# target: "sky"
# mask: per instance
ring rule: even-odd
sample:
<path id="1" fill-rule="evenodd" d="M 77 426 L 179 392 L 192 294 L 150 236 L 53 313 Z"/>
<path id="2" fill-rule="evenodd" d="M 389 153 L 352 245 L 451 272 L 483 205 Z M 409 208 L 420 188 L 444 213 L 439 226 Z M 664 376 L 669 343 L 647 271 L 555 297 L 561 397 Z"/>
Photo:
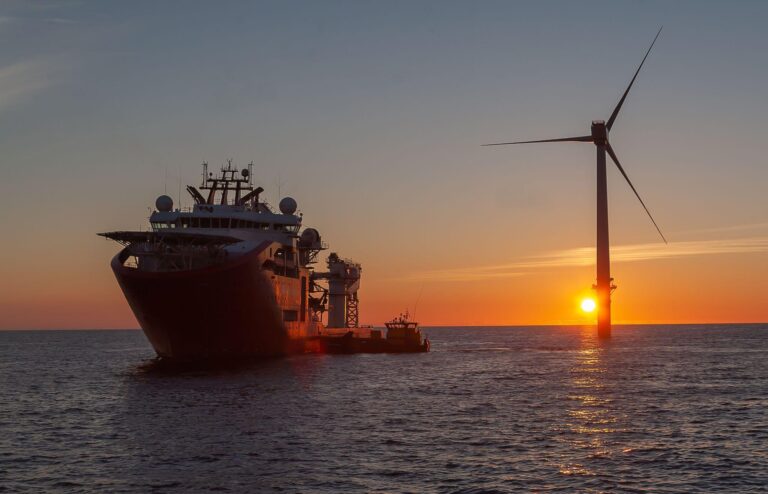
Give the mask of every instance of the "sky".
<path id="1" fill-rule="evenodd" d="M 611 144 L 669 241 L 665 246 L 616 168 L 608 169 L 615 323 L 768 322 L 768 166 L 766 158 L 768 119 L 768 3 L 700 1 L 417 1 L 114 2 L 5 0 L 0 5 L 0 271 L 0 329 L 138 328 L 108 265 L 120 246 L 95 235 L 103 231 L 144 228 L 155 197 L 166 192 L 183 206 L 193 201 L 179 194 L 179 184 L 198 185 L 201 163 L 255 163 L 255 177 L 273 204 L 286 194 L 297 199 L 306 226 L 316 227 L 335 252 L 362 263 L 361 322 L 377 325 L 408 308 L 426 325 L 589 324 L 595 316 L 580 313 L 579 304 L 594 282 L 595 208 L 594 146 L 578 143 L 481 148 L 482 143 L 588 134 L 591 120 L 608 118 L 660 25 L 665 26 L 613 128 Z"/>

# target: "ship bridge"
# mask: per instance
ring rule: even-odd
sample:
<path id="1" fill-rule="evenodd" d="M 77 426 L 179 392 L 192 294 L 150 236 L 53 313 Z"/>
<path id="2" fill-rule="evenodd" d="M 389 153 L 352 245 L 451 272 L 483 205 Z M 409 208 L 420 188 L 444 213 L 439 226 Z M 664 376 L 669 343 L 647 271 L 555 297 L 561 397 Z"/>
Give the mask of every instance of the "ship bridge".
<path id="1" fill-rule="evenodd" d="M 208 163 L 203 163 L 203 181 L 199 188 L 187 186 L 187 190 L 195 202 L 192 208 L 174 209 L 172 199 L 166 195 L 160 196 L 156 202 L 156 209 L 150 216 L 150 223 L 153 231 L 178 230 L 190 233 L 207 234 L 224 234 L 249 237 L 273 237 L 276 241 L 283 237 L 296 237 L 301 227 L 301 214 L 296 215 L 297 203 L 293 198 L 286 197 L 281 200 L 279 206 L 280 212 L 275 212 L 267 202 L 258 200 L 264 189 L 253 185 L 252 163 L 240 170 L 229 159 L 217 176 L 208 170 Z"/>

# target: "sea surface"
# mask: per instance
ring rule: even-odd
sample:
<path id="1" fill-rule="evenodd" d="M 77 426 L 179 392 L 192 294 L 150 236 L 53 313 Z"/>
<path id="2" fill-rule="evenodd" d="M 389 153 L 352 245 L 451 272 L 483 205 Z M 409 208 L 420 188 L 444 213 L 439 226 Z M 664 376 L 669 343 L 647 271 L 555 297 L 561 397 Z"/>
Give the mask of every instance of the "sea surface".
<path id="1" fill-rule="evenodd" d="M 428 328 L 433 350 L 430 354 L 301 356 L 223 369 L 165 369 L 153 363 L 153 351 L 139 331 L 0 332 L 0 492 L 274 492 L 331 493 L 346 492 L 481 493 L 504 492 L 768 492 L 768 325 L 618 326 L 610 342 L 598 342 L 591 328 L 568 327 Z"/>

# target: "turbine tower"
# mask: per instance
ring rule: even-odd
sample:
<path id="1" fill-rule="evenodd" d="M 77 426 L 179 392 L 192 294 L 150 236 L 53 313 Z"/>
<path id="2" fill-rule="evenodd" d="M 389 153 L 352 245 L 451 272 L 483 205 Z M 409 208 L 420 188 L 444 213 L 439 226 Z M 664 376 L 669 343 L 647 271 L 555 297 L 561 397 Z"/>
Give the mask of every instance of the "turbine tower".
<path id="1" fill-rule="evenodd" d="M 553 142 L 591 142 L 596 146 L 597 182 L 597 226 L 596 269 L 597 273 L 595 289 L 598 301 L 598 337 L 610 337 L 611 331 L 611 292 L 615 287 L 610 273 L 609 232 L 606 169 L 606 153 L 610 156 L 638 199 L 664 241 L 667 241 L 621 164 L 609 141 L 608 136 L 627 96 L 643 65 L 661 32 L 660 28 L 625 91 L 607 122 L 600 120 L 593 120 L 591 126 L 591 135 L 582 136 L 528 141 L 523 141 L 486 144 L 484 146 Z"/>

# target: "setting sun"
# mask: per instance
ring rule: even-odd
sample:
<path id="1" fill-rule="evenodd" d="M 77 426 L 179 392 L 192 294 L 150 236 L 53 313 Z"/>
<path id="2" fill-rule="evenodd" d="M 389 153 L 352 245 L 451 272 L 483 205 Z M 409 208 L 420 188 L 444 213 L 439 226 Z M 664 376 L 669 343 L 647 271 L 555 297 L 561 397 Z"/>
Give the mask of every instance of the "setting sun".
<path id="1" fill-rule="evenodd" d="M 589 313 L 594 311 L 596 307 L 596 304 L 593 298 L 586 298 L 584 299 L 583 299 L 580 305 L 582 311 Z"/>

